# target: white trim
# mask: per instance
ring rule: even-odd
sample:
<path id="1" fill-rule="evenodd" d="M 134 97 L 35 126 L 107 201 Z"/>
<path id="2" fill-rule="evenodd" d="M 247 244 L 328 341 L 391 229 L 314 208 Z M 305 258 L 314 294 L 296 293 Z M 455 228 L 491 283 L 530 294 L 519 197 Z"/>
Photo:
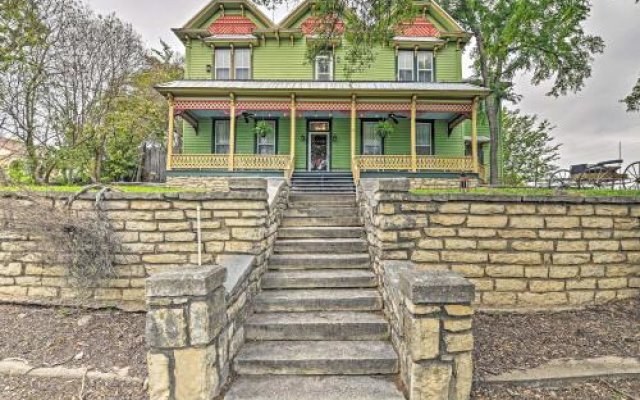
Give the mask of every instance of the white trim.
<path id="1" fill-rule="evenodd" d="M 329 82 L 334 80 L 334 63 L 333 54 L 329 53 L 323 54 L 318 54 L 315 59 L 315 66 L 314 77 L 315 81 L 325 82 Z M 329 66 L 329 75 L 330 75 L 328 80 L 319 80 L 319 61 L 322 59 L 327 59 Z"/>

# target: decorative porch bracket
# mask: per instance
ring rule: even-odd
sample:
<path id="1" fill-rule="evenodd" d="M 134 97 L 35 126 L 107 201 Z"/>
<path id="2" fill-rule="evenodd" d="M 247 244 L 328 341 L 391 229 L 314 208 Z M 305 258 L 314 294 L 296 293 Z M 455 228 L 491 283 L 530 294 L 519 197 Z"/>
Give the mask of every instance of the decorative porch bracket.
<path id="1" fill-rule="evenodd" d="M 475 291 L 473 284 L 458 274 L 448 271 L 426 271 L 418 269 L 412 262 L 398 261 L 383 261 L 382 265 L 385 285 L 384 291 L 389 303 L 392 325 L 392 339 L 400 356 L 401 378 L 411 400 L 466 400 L 470 398 L 473 378 L 473 346 L 472 321 L 473 311 L 471 304 L 474 299 Z"/>

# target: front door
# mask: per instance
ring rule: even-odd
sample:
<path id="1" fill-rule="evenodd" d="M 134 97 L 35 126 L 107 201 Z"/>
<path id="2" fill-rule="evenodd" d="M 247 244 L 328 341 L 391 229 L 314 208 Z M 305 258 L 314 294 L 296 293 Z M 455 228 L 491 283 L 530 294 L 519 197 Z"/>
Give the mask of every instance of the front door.
<path id="1" fill-rule="evenodd" d="M 330 152 L 330 123 L 327 121 L 312 121 L 309 123 L 308 144 L 309 163 L 308 167 L 309 171 L 318 172 L 330 172 L 330 161 L 331 157 Z"/>

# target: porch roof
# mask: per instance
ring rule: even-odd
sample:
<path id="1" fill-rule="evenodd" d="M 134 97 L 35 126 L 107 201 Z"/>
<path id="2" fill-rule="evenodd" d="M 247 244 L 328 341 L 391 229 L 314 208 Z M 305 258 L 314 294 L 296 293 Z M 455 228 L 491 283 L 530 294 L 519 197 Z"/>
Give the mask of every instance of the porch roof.
<path id="1" fill-rule="evenodd" d="M 349 97 L 353 94 L 390 97 L 405 97 L 415 95 L 426 97 L 431 97 L 467 99 L 479 96 L 484 97 L 491 93 L 487 88 L 468 83 L 431 83 L 409 82 L 375 81 L 366 82 L 338 81 L 325 82 L 317 81 L 287 81 L 265 80 L 236 81 L 230 80 L 180 80 L 159 85 L 155 88 L 161 93 L 181 96 L 198 95 L 225 95 L 231 92 L 238 94 L 263 96 L 270 95 L 280 95 L 293 93 L 300 94 L 310 94 L 320 96 L 334 96 L 338 93 Z"/>

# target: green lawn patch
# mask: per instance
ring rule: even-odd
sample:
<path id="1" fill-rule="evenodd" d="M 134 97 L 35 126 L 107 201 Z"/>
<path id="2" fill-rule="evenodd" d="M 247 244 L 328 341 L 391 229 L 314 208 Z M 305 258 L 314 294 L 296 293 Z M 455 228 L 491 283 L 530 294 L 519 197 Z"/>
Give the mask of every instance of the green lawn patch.
<path id="1" fill-rule="evenodd" d="M 561 192 L 558 192 L 552 189 L 536 188 L 477 188 L 464 191 L 457 189 L 418 189 L 410 191 L 412 194 L 423 195 L 458 194 L 468 194 L 492 196 L 553 196 L 564 195 L 586 197 L 640 197 L 640 191 L 636 190 L 589 189 L 572 189 Z"/>
<path id="2" fill-rule="evenodd" d="M 177 187 L 161 186 L 127 185 L 112 185 L 113 188 L 119 191 L 127 193 L 171 193 L 206 192 L 206 189 Z M 50 193 L 76 193 L 82 190 L 83 186 L 67 185 L 52 185 L 48 186 L 36 185 L 29 185 L 27 186 L 0 186 L 0 191 L 10 192 L 27 191 Z M 98 191 L 95 188 L 93 192 Z"/>

